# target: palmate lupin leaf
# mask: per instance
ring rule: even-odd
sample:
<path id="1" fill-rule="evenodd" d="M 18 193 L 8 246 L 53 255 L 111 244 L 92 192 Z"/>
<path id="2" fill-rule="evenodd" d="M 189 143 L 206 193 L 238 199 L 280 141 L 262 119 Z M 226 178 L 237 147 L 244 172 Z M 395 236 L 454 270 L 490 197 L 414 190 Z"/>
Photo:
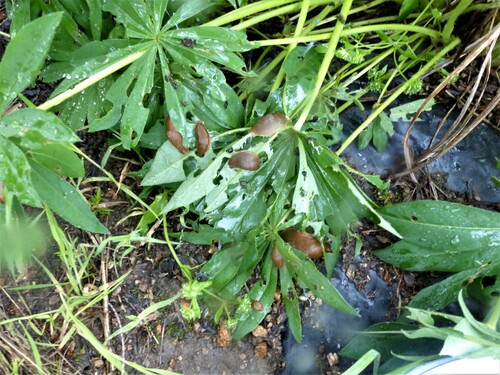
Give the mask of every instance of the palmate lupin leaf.
<path id="1" fill-rule="evenodd" d="M 89 123 L 89 130 L 95 131 L 119 127 L 122 145 L 127 149 L 137 146 L 144 132 L 159 117 L 170 117 L 176 128 L 183 136 L 187 145 L 194 143 L 193 124 L 198 119 L 203 120 L 212 134 L 238 126 L 242 122 L 243 110 L 241 102 L 233 90 L 226 82 L 220 66 L 243 75 L 244 62 L 237 53 L 251 48 L 243 32 L 215 27 L 191 27 L 187 30 L 180 27 L 184 21 L 204 11 L 211 3 L 204 1 L 185 2 L 169 17 L 166 11 L 168 1 L 147 1 L 132 3 L 113 0 L 103 0 L 101 9 L 111 13 L 122 26 L 125 34 L 123 39 L 108 39 L 101 41 L 88 42 L 75 51 L 70 62 L 63 66 L 54 64 L 46 69 L 45 78 L 50 79 L 65 78 L 53 95 L 53 97 L 78 84 L 98 77 L 98 83 L 77 94 L 61 106 L 62 115 L 72 120 L 74 130 L 81 128 L 86 119 Z M 129 66 L 116 79 L 106 71 L 120 64 Z"/>

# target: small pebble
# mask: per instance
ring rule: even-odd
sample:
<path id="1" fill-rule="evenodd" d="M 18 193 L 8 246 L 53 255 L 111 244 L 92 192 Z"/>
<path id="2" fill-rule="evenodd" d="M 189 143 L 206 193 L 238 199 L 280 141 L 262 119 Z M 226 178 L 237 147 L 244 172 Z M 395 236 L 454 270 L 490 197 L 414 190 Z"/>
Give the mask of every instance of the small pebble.
<path id="1" fill-rule="evenodd" d="M 255 337 L 267 337 L 267 330 L 263 327 L 259 325 L 252 331 L 252 335 Z"/>

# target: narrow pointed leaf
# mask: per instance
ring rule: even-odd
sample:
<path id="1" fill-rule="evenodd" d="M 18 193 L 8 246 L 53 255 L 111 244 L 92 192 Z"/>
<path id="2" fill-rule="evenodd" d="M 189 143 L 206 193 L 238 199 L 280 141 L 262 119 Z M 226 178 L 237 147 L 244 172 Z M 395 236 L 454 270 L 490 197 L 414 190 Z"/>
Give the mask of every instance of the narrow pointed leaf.
<path id="1" fill-rule="evenodd" d="M 98 233 L 110 233 L 99 221 L 91 210 L 90 207 L 79 191 L 67 182 L 62 179 L 53 172 L 35 162 L 31 162 L 31 176 L 35 189 L 45 204 L 60 216 L 75 226 L 82 229 Z"/>
<path id="2" fill-rule="evenodd" d="M 20 139 L 20 144 L 27 148 L 40 148 L 51 142 L 56 143 L 72 143 L 80 140 L 55 114 L 37 109 L 28 108 L 12 112 L 0 120 L 0 134 L 6 137 L 15 137 Z"/>
<path id="3" fill-rule="evenodd" d="M 31 181 L 30 170 L 30 166 L 27 159 L 22 151 L 12 142 L 0 135 L 0 180 L 4 183 L 6 188 L 18 198 L 23 203 L 31 205 L 31 206 L 40 207 L 41 205 L 40 201 Z"/>
<path id="4" fill-rule="evenodd" d="M 68 177 L 84 177 L 85 172 L 82 160 L 71 150 L 67 146 L 59 144 L 49 144 L 42 148 L 31 150 L 31 155 L 34 160 L 45 167 L 60 175 Z"/>
<path id="5" fill-rule="evenodd" d="M 387 207 L 380 210 L 381 215 L 394 226 L 402 236 L 402 240 L 387 248 L 376 252 L 377 257 L 400 268 L 418 271 L 434 271 L 457 272 L 480 267 L 496 260 L 500 257 L 500 213 L 442 201 L 415 201 Z"/>
<path id="6" fill-rule="evenodd" d="M 23 90 L 34 81 L 42 66 L 49 49 L 56 30 L 61 20 L 62 13 L 53 13 L 48 15 L 41 17 L 25 26 L 17 32 L 14 38 L 8 44 L 0 63 L 0 114 L 4 111 L 12 100 Z"/>

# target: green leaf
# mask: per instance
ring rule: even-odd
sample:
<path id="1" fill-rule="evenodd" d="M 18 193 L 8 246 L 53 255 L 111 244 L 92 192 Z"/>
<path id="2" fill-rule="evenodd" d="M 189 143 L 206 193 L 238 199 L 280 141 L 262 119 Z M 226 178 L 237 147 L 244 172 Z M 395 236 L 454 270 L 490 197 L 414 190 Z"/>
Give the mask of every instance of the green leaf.
<path id="1" fill-rule="evenodd" d="M 180 207 L 187 207 L 191 204 L 206 196 L 216 188 L 218 184 L 214 183 L 215 180 L 219 173 L 219 169 L 224 161 L 230 157 L 230 154 L 226 152 L 220 152 L 218 156 L 214 159 L 211 162 L 201 173 L 197 174 L 196 170 L 190 173 L 174 194 L 162 212 L 165 213 Z M 232 147 L 237 150 L 243 145 L 248 137 L 247 135 L 233 144 Z M 224 168 L 229 169 L 227 165 Z"/>
<path id="2" fill-rule="evenodd" d="M 288 324 L 295 340 L 300 343 L 302 340 L 302 327 L 300 314 L 299 307 L 298 296 L 294 285 L 292 282 L 290 274 L 286 266 L 279 270 L 281 292 L 284 303 L 288 320 Z"/>
<path id="3" fill-rule="evenodd" d="M 411 13 L 418 8 L 419 2 L 418 0 L 403 0 L 401 6 L 399 13 L 399 19 L 404 19 Z"/>
<path id="4" fill-rule="evenodd" d="M 4 111 L 12 100 L 23 90 L 34 81 L 42 66 L 54 36 L 55 31 L 61 20 L 62 13 L 53 13 L 48 15 L 41 17 L 25 26 L 20 30 L 10 42 L 7 47 L 0 63 L 0 114 Z"/>
<path id="5" fill-rule="evenodd" d="M 310 290 L 325 303 L 344 313 L 357 316 L 358 314 L 354 308 L 348 304 L 342 296 L 326 277 L 320 273 L 312 261 L 304 254 L 298 250 L 294 249 L 280 238 L 277 241 L 278 250 L 286 260 L 286 267 L 291 268 L 296 277 L 299 282 Z"/>
<path id="6" fill-rule="evenodd" d="M 182 2 L 182 4 L 169 19 L 163 27 L 162 31 L 167 30 L 173 27 L 177 27 L 181 23 L 186 20 L 202 12 L 211 6 L 211 2 L 204 0 L 191 0 Z"/>
<path id="7" fill-rule="evenodd" d="M 85 173 L 82 160 L 71 150 L 67 146 L 59 144 L 49 144 L 42 148 L 31 150 L 31 156 L 37 163 L 53 171 L 59 175 L 70 177 L 84 177 Z"/>
<path id="8" fill-rule="evenodd" d="M 162 36 L 162 40 L 168 49 L 174 49 L 185 58 L 190 60 L 197 65 L 203 64 L 203 60 L 209 60 L 220 64 L 228 69 L 240 74 L 245 75 L 243 69 L 245 65 L 244 60 L 234 52 L 241 52 L 251 49 L 252 45 L 247 41 L 245 33 L 239 31 L 226 28 L 214 27 L 191 27 L 188 29 L 175 29 L 165 32 Z"/>
<path id="9" fill-rule="evenodd" d="M 202 272 L 206 272 L 210 277 L 212 282 L 211 289 L 216 292 L 219 292 L 236 276 L 241 264 L 245 251 L 251 251 L 251 244 L 247 241 L 239 243 L 235 243 L 224 246 L 222 250 L 215 253 L 212 257 L 202 268 Z"/>
<path id="10" fill-rule="evenodd" d="M 14 137 L 18 138 L 21 145 L 29 149 L 38 149 L 44 147 L 48 144 L 53 143 L 69 143 L 76 142 L 80 140 L 55 114 L 37 109 L 32 109 L 28 108 L 12 112 L 0 120 L 0 134 L 6 137 Z"/>
<path id="11" fill-rule="evenodd" d="M 154 30 L 152 21 L 145 2 L 144 1 L 136 2 L 125 2 L 117 0 L 102 0 L 102 9 L 113 14 L 118 22 L 122 23 L 126 28 L 127 36 L 131 38 L 148 38 L 154 35 Z"/>
<path id="12" fill-rule="evenodd" d="M 437 201 L 414 201 L 383 208 L 379 210 L 382 216 L 393 225 L 396 230 L 401 234 L 403 239 L 383 250 L 378 251 L 374 254 L 384 261 L 401 268 L 417 271 L 433 271 L 458 272 L 469 269 L 475 269 L 497 260 L 500 254 L 500 213 L 452 203 Z"/>
<path id="13" fill-rule="evenodd" d="M 263 271 L 263 279 L 259 279 L 250 290 L 247 295 L 249 299 L 259 301 L 262 305 L 262 310 L 258 311 L 251 309 L 248 315 L 240 318 L 240 321 L 236 329 L 233 333 L 233 339 L 238 340 L 242 338 L 256 327 L 264 318 L 270 310 L 272 304 L 274 299 L 274 295 L 277 285 L 277 268 L 268 265 L 268 272 Z M 269 253 L 268 260 L 268 264 L 272 263 Z"/>
<path id="14" fill-rule="evenodd" d="M 371 123 L 366 129 L 362 131 L 358 137 L 358 148 L 361 150 L 365 149 L 369 144 L 373 137 L 373 135 L 374 123 Z"/>
<path id="15" fill-rule="evenodd" d="M 17 271 L 21 272 L 24 267 L 28 264 L 34 254 L 39 255 L 38 252 L 46 247 L 47 242 L 47 237 L 41 227 L 35 223 L 30 224 L 17 222 L 8 224 L 2 222 L 0 218 L 0 273 L 6 269 L 12 272 Z"/>
<path id="16" fill-rule="evenodd" d="M 0 135 L 0 181 L 3 181 L 7 190 L 14 194 L 21 202 L 36 207 L 40 207 L 41 205 L 38 195 L 32 185 L 30 174 L 30 166 L 24 154 L 17 146 L 7 139 Z"/>
<path id="17" fill-rule="evenodd" d="M 317 73 L 319 69 L 324 54 L 319 52 L 317 48 L 311 48 L 308 46 L 297 46 L 287 57 L 282 67 L 286 75 L 286 80 L 283 92 L 283 102 L 285 111 L 290 118 L 300 110 L 301 106 L 308 97 L 314 88 Z"/>
<path id="18" fill-rule="evenodd" d="M 103 24 L 102 9 L 102 5 L 101 0 L 95 0 L 87 2 L 89 9 L 89 20 L 92 38 L 97 41 L 101 39 L 101 36 Z"/>
<path id="19" fill-rule="evenodd" d="M 418 110 L 425 100 L 426 99 L 420 99 L 408 103 L 397 106 L 398 107 L 391 108 L 390 113 L 390 120 L 394 122 L 401 121 L 408 122 L 412 121 L 409 115 L 414 115 Z M 431 99 L 427 104 L 424 109 L 424 111 L 430 111 L 435 103 L 435 99 Z"/>
<path id="20" fill-rule="evenodd" d="M 19 2 L 14 0 L 9 0 L 4 2 L 8 17 L 11 22 L 10 25 L 9 30 L 11 38 L 15 37 L 17 31 L 30 22 L 32 18 L 31 15 L 32 7 L 34 4 L 30 1 L 23 1 Z"/>
<path id="21" fill-rule="evenodd" d="M 401 330 L 411 331 L 417 328 L 416 325 L 397 322 L 383 323 L 376 324 L 370 327 L 364 332 L 356 336 L 341 351 L 339 355 L 355 359 L 361 358 L 367 351 L 373 349 L 380 353 L 382 362 L 386 361 L 392 357 L 392 353 L 418 355 L 422 353 L 428 353 L 430 349 L 434 348 L 437 352 L 441 347 L 443 341 L 424 339 L 412 340 L 410 346 L 407 338 L 402 334 Z"/>
<path id="22" fill-rule="evenodd" d="M 42 201 L 60 216 L 75 226 L 82 229 L 94 232 L 106 234 L 110 232 L 97 220 L 90 207 L 79 191 L 67 182 L 63 180 L 53 172 L 35 162 L 31 162 L 31 177 L 34 186 Z"/>
<path id="23" fill-rule="evenodd" d="M 409 306 L 411 307 L 432 310 L 440 310 L 457 300 L 459 293 L 471 280 L 478 279 L 480 280 L 482 277 L 489 276 L 497 277 L 500 273 L 500 261 L 496 261 L 483 267 L 478 267 L 466 270 L 450 276 L 443 280 L 419 291 L 411 300 Z"/>
<path id="24" fill-rule="evenodd" d="M 145 186 L 157 185 L 184 181 L 186 177 L 184 170 L 183 164 L 187 156 L 178 151 L 169 141 L 166 141 L 160 148 L 157 153 L 150 169 L 142 181 L 142 185 Z"/>

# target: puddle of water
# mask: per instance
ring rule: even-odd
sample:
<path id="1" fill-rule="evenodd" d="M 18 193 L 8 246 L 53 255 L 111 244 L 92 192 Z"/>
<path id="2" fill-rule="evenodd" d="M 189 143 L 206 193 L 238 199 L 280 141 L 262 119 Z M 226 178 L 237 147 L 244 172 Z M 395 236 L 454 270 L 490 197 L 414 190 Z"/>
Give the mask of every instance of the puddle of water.
<path id="1" fill-rule="evenodd" d="M 430 172 L 447 174 L 447 188 L 458 193 L 475 192 L 484 202 L 495 203 L 500 202 L 500 188 L 496 187 L 490 180 L 490 176 L 498 176 L 499 172 L 496 169 L 496 159 L 500 157 L 500 134 L 485 124 L 479 124 L 465 139 L 443 156 L 428 166 Z M 343 156 L 348 162 L 363 173 L 372 173 L 387 176 L 404 168 L 403 141 L 410 122 L 398 121 L 394 126 L 395 133 L 389 140 L 386 149 L 380 154 L 371 144 L 361 152 L 353 142 L 344 152 Z M 410 144 L 416 155 L 427 149 L 438 123 L 444 116 L 446 112 L 445 107 L 435 104 L 431 112 L 424 112 L 420 117 L 422 121 L 417 122 L 412 129 Z M 357 108 L 351 107 L 341 115 L 341 120 L 348 135 L 368 116 Z M 451 115 L 447 125 L 449 126 L 454 119 Z M 440 133 L 445 134 L 446 124 Z"/>
<path id="2" fill-rule="evenodd" d="M 359 291 L 348 279 L 339 266 L 336 267 L 332 283 L 347 301 L 352 306 L 360 313 L 360 319 L 340 312 L 327 305 L 312 306 L 307 308 L 307 312 L 302 312 L 303 340 L 300 344 L 295 341 L 290 331 L 286 332 L 283 345 L 286 361 L 286 366 L 283 371 L 283 375 L 293 375 L 325 373 L 329 366 L 323 359 L 319 357 L 319 353 L 336 353 L 352 339 L 356 333 L 364 330 L 369 326 L 377 322 L 385 321 L 392 308 L 391 297 L 392 289 L 373 271 L 369 271 L 370 281 L 366 284 L 364 289 Z M 340 366 L 347 368 L 350 362 L 343 363 L 341 358 Z"/>

